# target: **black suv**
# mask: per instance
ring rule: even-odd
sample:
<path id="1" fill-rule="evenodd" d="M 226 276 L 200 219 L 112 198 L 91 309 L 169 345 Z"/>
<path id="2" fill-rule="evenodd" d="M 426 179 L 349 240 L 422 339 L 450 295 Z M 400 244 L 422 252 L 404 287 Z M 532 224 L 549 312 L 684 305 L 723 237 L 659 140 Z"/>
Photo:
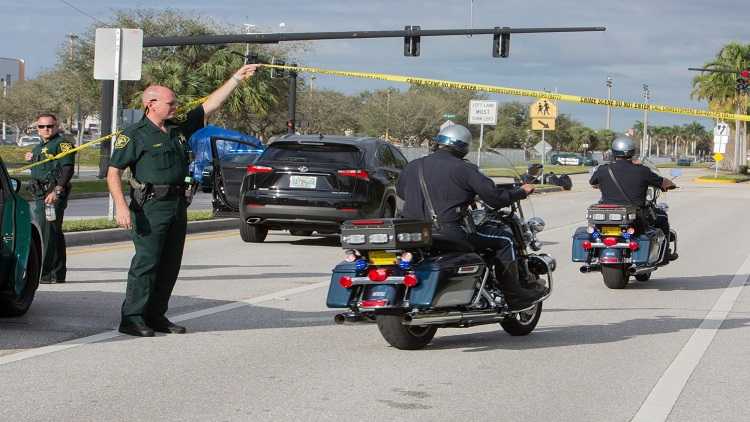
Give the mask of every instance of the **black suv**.
<path id="1" fill-rule="evenodd" d="M 245 173 L 237 196 L 232 195 L 232 187 L 238 182 L 226 171 L 222 171 L 225 199 L 224 211 L 216 214 L 225 214 L 234 202 L 240 217 L 240 231 L 242 239 L 248 242 L 263 242 L 269 229 L 289 230 L 294 235 L 309 235 L 314 231 L 321 233 L 336 233 L 344 220 L 394 216 L 397 198 L 395 188 L 400 173 L 408 161 L 397 148 L 380 139 L 318 135 L 287 135 L 270 144 L 264 153 L 253 163 L 246 166 Z"/>

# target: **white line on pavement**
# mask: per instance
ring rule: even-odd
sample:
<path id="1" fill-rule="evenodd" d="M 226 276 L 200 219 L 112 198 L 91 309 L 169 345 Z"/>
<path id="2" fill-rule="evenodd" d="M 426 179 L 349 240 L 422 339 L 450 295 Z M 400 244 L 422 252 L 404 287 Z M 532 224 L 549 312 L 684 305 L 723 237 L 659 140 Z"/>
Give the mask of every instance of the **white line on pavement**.
<path id="1" fill-rule="evenodd" d="M 656 384 L 632 420 L 632 422 L 659 422 L 667 419 L 690 377 L 710 345 L 719 329 L 734 305 L 750 275 L 750 257 L 749 255 L 728 286 L 717 300 L 713 307 Z"/>
<path id="2" fill-rule="evenodd" d="M 185 321 L 228 311 L 249 305 L 265 302 L 276 299 L 282 299 L 289 296 L 327 286 L 330 282 L 326 281 L 298 287 L 276 292 L 269 294 L 208 308 L 172 317 L 171 320 L 176 322 Z M 112 330 L 93 335 L 24 351 L 0 357 L 0 365 L 4 365 L 10 363 L 57 352 L 89 344 L 108 340 L 123 335 L 116 330 Z"/>

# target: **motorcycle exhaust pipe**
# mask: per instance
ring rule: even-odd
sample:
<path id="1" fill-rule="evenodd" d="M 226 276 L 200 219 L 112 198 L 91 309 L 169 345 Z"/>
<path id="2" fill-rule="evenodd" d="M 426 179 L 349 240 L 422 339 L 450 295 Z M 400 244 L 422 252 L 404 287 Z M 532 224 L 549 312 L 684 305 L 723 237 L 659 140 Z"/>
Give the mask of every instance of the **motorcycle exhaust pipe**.
<path id="1" fill-rule="evenodd" d="M 370 321 L 364 317 L 360 314 L 350 312 L 348 313 L 344 313 L 335 315 L 334 318 L 335 323 L 339 325 L 345 325 L 364 324 Z"/>
<path id="2" fill-rule="evenodd" d="M 496 322 L 502 320 L 506 315 L 494 310 L 490 311 L 478 312 L 470 312 L 464 313 L 455 311 L 438 313 L 429 313 L 404 316 L 404 325 L 414 326 L 435 325 L 459 325 L 464 326 Z"/>
<path id="3" fill-rule="evenodd" d="M 654 271 L 657 267 L 647 267 L 639 268 L 632 266 L 634 267 L 629 267 L 628 271 L 630 275 L 637 275 Z"/>
<path id="4" fill-rule="evenodd" d="M 259 222 L 260 222 L 261 219 L 256 217 L 249 217 L 251 218 L 247 218 L 246 221 L 249 224 L 255 224 Z"/>

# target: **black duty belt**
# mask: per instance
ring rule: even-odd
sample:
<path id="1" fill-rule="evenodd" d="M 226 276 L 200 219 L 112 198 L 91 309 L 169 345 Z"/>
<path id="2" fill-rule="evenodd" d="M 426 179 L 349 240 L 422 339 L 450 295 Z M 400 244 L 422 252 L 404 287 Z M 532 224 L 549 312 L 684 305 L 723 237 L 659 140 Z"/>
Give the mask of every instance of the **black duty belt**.
<path id="1" fill-rule="evenodd" d="M 151 185 L 151 193 L 153 199 L 159 199 L 171 197 L 182 196 L 184 195 L 185 189 L 184 185 Z"/>

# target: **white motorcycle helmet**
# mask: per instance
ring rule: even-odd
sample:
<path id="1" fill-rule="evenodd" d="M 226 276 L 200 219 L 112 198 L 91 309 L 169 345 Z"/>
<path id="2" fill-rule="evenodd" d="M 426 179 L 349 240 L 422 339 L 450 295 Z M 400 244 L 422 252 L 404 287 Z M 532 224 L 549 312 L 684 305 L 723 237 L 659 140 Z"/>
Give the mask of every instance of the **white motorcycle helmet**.
<path id="1" fill-rule="evenodd" d="M 472 136 L 469 130 L 465 127 L 461 125 L 452 125 L 441 130 L 433 139 L 439 149 L 447 149 L 460 158 L 463 158 L 469 151 L 472 140 Z"/>

